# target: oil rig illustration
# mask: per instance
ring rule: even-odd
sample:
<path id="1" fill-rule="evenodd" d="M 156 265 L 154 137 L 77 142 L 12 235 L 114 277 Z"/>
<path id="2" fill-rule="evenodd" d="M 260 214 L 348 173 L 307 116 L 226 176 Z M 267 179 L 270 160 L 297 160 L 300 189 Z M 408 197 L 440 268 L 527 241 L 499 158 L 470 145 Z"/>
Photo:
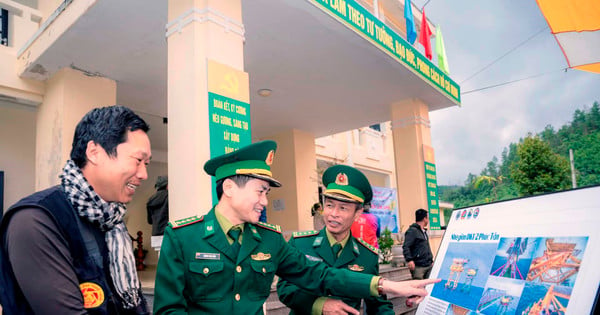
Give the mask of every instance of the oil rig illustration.
<path id="1" fill-rule="evenodd" d="M 506 251 L 508 255 L 507 262 L 497 269 L 490 274 L 501 277 L 509 277 L 515 279 L 524 279 L 522 274 L 517 265 L 518 259 L 519 261 L 519 256 L 523 254 L 527 248 L 528 238 L 517 237 L 511 244 Z"/>
<path id="2" fill-rule="evenodd" d="M 547 292 L 544 297 L 539 300 L 528 307 L 522 314 L 534 315 L 535 314 L 565 314 L 566 310 L 566 306 L 563 306 L 561 302 L 556 298 L 558 297 L 569 300 L 570 299 L 570 295 L 560 293 L 554 291 L 554 285 L 552 285 Z"/>
<path id="3" fill-rule="evenodd" d="M 447 282 L 445 284 L 445 288 L 447 288 L 453 290 L 457 288 L 460 278 L 461 274 L 465 269 L 464 265 L 470 260 L 463 258 L 454 258 L 453 261 L 452 265 L 450 267 L 450 274 L 449 274 Z"/>
<path id="4" fill-rule="evenodd" d="M 478 272 L 478 268 L 468 268 L 466 272 L 466 279 L 464 285 L 460 290 L 462 292 L 464 292 L 469 293 L 471 290 L 472 283 Z"/>
<path id="5" fill-rule="evenodd" d="M 506 294 L 506 291 L 502 290 L 495 289 L 489 288 L 491 289 L 486 290 L 481 299 L 477 308 L 478 313 L 482 312 L 487 309 L 495 305 L 498 307 L 496 310 L 495 314 L 500 315 L 506 314 L 508 310 L 510 305 L 514 298 L 511 296 Z"/>
<path id="6" fill-rule="evenodd" d="M 580 250 L 575 249 L 576 245 L 575 243 L 555 243 L 553 238 L 548 238 L 546 241 L 546 249 L 543 254 L 543 255 L 532 260 L 531 266 L 527 276 L 527 281 L 531 281 L 538 280 L 545 283 L 551 283 L 559 285 L 564 283 L 565 281 L 578 272 L 580 266 L 581 260 L 576 257 L 580 252 Z"/>

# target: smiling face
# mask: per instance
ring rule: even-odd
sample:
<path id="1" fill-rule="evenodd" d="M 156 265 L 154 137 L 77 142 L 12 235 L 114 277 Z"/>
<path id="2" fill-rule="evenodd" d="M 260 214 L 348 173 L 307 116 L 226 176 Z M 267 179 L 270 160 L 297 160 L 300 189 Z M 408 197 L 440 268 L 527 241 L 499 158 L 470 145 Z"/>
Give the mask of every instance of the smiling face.
<path id="1" fill-rule="evenodd" d="M 147 166 L 151 157 L 151 151 L 149 138 L 143 130 L 127 131 L 126 141 L 116 146 L 116 156 L 109 156 L 105 150 L 99 145 L 91 141 L 87 144 L 86 154 L 88 163 L 82 170 L 83 174 L 96 192 L 102 199 L 108 202 L 116 202 L 127 203 L 131 201 L 136 190 L 140 185 L 142 181 L 147 179 Z"/>
<path id="2" fill-rule="evenodd" d="M 326 198 L 323 207 L 323 216 L 327 230 L 339 241 L 343 240 L 347 235 L 353 223 L 362 213 L 362 207 L 356 203 L 339 201 L 331 198 Z"/>
<path id="3" fill-rule="evenodd" d="M 268 203 L 267 195 L 270 191 L 270 183 L 262 179 L 252 178 L 243 186 L 239 186 L 230 179 L 226 179 L 223 184 L 224 193 L 228 198 L 229 202 L 229 206 L 232 211 L 227 211 L 228 215 L 226 215 L 232 224 L 239 224 L 245 222 L 254 224 L 258 223 L 261 213 Z"/>

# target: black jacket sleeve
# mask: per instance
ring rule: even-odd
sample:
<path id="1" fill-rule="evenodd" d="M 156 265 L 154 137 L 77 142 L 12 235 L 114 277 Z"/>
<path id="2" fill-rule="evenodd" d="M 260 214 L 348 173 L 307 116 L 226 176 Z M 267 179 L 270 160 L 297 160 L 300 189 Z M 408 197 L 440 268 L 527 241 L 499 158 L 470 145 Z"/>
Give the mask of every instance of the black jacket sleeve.
<path id="1" fill-rule="evenodd" d="M 13 215 L 8 226 L 6 243 L 9 260 L 19 286 L 35 314 L 86 314 L 83 305 L 83 299 L 75 272 L 67 242 L 59 231 L 58 225 L 41 209 L 22 209 Z"/>

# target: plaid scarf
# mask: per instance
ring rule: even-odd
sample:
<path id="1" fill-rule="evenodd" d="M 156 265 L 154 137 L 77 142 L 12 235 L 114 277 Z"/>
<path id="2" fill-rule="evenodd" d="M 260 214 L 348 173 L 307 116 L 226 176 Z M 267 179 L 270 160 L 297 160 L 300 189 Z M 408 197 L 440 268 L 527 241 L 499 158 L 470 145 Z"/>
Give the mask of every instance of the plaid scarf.
<path id="1" fill-rule="evenodd" d="M 126 208 L 124 204 L 116 202 L 106 202 L 97 194 L 84 177 L 80 169 L 72 160 L 68 160 L 60 176 L 62 186 L 70 202 L 76 210 L 80 218 L 88 221 L 105 233 L 105 239 L 109 253 L 108 257 L 110 273 L 115 288 L 123 306 L 128 309 L 136 307 L 140 302 L 140 284 L 137 274 L 131 239 L 125 225 L 122 220 L 126 212 Z"/>

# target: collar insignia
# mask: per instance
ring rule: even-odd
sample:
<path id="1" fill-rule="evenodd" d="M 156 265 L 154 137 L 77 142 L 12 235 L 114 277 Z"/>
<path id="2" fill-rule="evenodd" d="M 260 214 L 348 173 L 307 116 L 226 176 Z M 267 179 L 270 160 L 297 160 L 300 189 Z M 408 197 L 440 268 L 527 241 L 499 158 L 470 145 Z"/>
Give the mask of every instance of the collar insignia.
<path id="1" fill-rule="evenodd" d="M 251 255 L 251 258 L 254 260 L 260 261 L 269 260 L 271 258 L 271 254 L 267 253 L 266 254 L 261 252 L 258 253 L 254 255 Z"/>
<path id="2" fill-rule="evenodd" d="M 320 237 L 320 236 L 316 238 L 313 243 L 313 247 L 315 247 L 321 245 L 322 241 L 323 241 L 323 237 Z"/>
<path id="3" fill-rule="evenodd" d="M 348 179 L 346 174 L 344 173 L 339 173 L 336 178 L 335 184 L 336 183 L 338 185 L 344 185 L 342 186 L 348 185 Z"/>
<path id="4" fill-rule="evenodd" d="M 352 265 L 348 265 L 348 267 L 350 270 L 360 272 L 364 270 L 364 267 L 356 264 Z"/>

